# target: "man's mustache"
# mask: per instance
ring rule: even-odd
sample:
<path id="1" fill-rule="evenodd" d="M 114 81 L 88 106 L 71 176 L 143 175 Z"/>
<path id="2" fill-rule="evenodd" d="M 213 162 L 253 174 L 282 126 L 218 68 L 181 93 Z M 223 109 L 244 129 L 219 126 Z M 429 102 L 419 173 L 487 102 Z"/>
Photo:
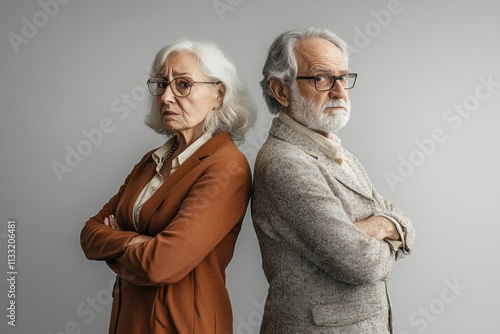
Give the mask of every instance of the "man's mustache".
<path id="1" fill-rule="evenodd" d="M 349 110 L 349 106 L 350 107 L 343 99 L 336 99 L 326 102 L 323 106 L 323 110 L 328 109 L 326 108 L 341 107 L 345 109 L 345 110 Z"/>

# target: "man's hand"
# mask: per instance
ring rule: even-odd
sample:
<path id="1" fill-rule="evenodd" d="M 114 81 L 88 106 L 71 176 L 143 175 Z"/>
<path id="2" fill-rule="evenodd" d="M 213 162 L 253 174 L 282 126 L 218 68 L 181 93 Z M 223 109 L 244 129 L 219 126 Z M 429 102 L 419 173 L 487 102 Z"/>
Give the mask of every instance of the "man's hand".
<path id="1" fill-rule="evenodd" d="M 369 236 L 381 241 L 385 239 L 397 240 L 401 240 L 395 224 L 386 218 L 381 216 L 372 216 L 367 219 L 360 221 L 354 223 L 360 230 Z"/>
<path id="2" fill-rule="evenodd" d="M 143 243 L 151 239 L 152 239 L 152 237 L 144 235 L 138 235 L 134 237 L 125 245 L 125 249 L 131 246 L 139 243 Z M 104 219 L 104 224 L 109 227 L 113 228 L 114 230 L 123 231 L 117 223 L 115 218 L 112 214 L 110 216 Z"/>

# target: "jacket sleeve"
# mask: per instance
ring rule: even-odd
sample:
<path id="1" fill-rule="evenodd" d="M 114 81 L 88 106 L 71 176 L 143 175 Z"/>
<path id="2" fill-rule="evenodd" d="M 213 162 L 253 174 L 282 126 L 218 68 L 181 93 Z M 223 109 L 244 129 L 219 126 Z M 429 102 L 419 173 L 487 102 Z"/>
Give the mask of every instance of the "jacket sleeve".
<path id="1" fill-rule="evenodd" d="M 319 166 L 311 160 L 289 155 L 285 158 L 279 158 L 269 159 L 265 167 L 256 171 L 256 177 L 262 178 L 259 183 L 263 186 L 259 193 L 266 192 L 265 198 L 271 202 L 262 204 L 271 206 L 276 212 L 278 218 L 268 221 L 276 232 L 301 254 L 333 277 L 338 280 L 357 285 L 376 282 L 387 278 L 393 267 L 395 255 L 386 242 L 379 241 L 366 235 L 355 226 L 344 209 L 342 200 L 333 192 L 325 179 Z"/>
<path id="2" fill-rule="evenodd" d="M 237 165 L 214 165 L 205 172 L 193 185 L 188 195 L 184 200 L 177 215 L 165 229 L 147 242 L 128 247 L 120 257 L 108 262 L 108 266 L 117 274 L 132 284 L 144 286 L 157 286 L 175 283 L 182 279 L 190 272 L 242 221 L 249 200 L 251 187 L 251 173 L 249 167 L 243 168 Z"/>
<path id="3" fill-rule="evenodd" d="M 135 172 L 138 166 L 148 155 L 147 153 L 143 158 L 140 163 L 136 165 L 132 171 L 127 177 L 124 183 L 120 188 L 117 194 L 110 199 L 97 214 L 89 219 L 84 226 L 80 234 L 80 243 L 86 257 L 91 260 L 107 260 L 115 258 L 123 254 L 125 245 L 134 237 L 139 234 L 132 231 L 118 231 L 104 225 L 104 219 L 111 215 L 115 215 L 118 204 L 124 191 L 132 176 Z"/>
<path id="4" fill-rule="evenodd" d="M 380 195 L 374 187 L 372 187 L 372 195 L 378 205 L 377 211 L 373 215 L 390 217 L 400 224 L 402 231 L 402 247 L 397 251 L 396 256 L 397 260 L 403 256 L 410 254 L 415 237 L 415 230 L 409 217 L 397 207 Z M 361 170 L 370 185 L 372 184 L 366 172 L 358 160 L 352 155 L 353 160 L 357 165 L 359 170 Z"/>

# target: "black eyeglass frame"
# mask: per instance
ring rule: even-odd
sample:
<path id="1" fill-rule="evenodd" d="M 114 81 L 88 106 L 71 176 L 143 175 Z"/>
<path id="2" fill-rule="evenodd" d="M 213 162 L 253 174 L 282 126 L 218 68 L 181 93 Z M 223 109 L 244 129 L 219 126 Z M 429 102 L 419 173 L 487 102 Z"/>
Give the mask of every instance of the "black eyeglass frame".
<path id="1" fill-rule="evenodd" d="M 354 80 L 351 87 L 344 87 L 344 89 L 349 90 L 347 89 L 352 89 L 355 85 L 358 74 L 356 73 L 348 73 L 339 76 L 331 75 L 326 75 L 306 76 L 298 76 L 294 79 L 314 79 L 314 85 L 316 90 L 319 91 L 326 91 L 330 90 L 334 87 L 337 80 L 340 80 L 347 76 L 348 76 L 355 79 Z M 318 89 L 316 79 L 319 77 L 324 77 L 333 78 L 333 81 L 332 86 L 326 89 Z"/>
<path id="2" fill-rule="evenodd" d="M 148 89 L 151 95 L 155 96 L 159 96 L 163 95 L 169 85 L 170 87 L 172 92 L 175 96 L 180 97 L 188 97 L 192 89 L 192 86 L 197 83 L 206 84 L 219 84 L 222 82 L 218 81 L 194 81 L 190 78 L 184 77 L 173 78 L 169 83 L 166 79 L 162 78 L 151 78 L 147 80 Z M 180 95 L 176 94 L 172 88 L 171 83 L 180 79 L 182 79 L 186 81 L 189 85 L 189 92 L 185 95 Z M 157 94 L 154 94 L 150 85 L 150 84 L 154 83 L 158 83 L 163 81 L 166 85 L 164 89 L 161 93 Z M 156 79 L 156 82 L 152 81 Z"/>

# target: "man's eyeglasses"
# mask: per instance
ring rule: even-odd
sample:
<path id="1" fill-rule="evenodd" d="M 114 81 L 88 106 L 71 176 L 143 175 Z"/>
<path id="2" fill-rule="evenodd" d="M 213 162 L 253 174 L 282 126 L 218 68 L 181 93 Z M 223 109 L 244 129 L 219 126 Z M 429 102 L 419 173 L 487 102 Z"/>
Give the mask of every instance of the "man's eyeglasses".
<path id="1" fill-rule="evenodd" d="M 221 82 L 212 81 L 202 82 L 196 81 L 192 81 L 191 79 L 182 77 L 180 78 L 175 78 L 169 82 L 162 78 L 152 78 L 147 81 L 149 92 L 154 96 L 159 96 L 163 94 L 169 85 L 174 95 L 178 97 L 185 97 L 190 94 L 192 85 L 197 83 L 210 84 L 218 84 Z"/>
<path id="2" fill-rule="evenodd" d="M 319 91 L 327 91 L 332 89 L 337 81 L 341 83 L 344 89 L 350 89 L 354 87 L 357 77 L 357 73 L 348 73 L 340 76 L 328 75 L 304 76 L 298 76 L 294 79 L 313 79 L 314 81 L 315 89 Z"/>

